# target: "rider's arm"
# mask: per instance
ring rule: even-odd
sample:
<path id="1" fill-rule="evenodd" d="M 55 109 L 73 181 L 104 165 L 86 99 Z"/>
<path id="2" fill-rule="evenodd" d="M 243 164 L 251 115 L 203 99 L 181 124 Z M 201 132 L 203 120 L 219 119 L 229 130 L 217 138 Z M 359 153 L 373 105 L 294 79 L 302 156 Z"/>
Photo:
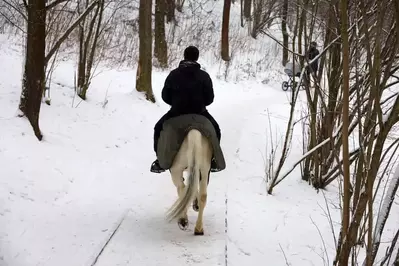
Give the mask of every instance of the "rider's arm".
<path id="1" fill-rule="evenodd" d="M 204 97 L 204 103 L 206 107 L 212 103 L 213 103 L 214 97 L 214 93 L 212 81 L 208 73 L 205 72 L 203 84 L 204 88 L 203 87 Z"/>
<path id="2" fill-rule="evenodd" d="M 164 102 L 170 105 L 171 105 L 171 99 L 172 83 L 171 72 L 167 77 L 165 81 L 164 86 L 162 92 L 162 98 Z"/>

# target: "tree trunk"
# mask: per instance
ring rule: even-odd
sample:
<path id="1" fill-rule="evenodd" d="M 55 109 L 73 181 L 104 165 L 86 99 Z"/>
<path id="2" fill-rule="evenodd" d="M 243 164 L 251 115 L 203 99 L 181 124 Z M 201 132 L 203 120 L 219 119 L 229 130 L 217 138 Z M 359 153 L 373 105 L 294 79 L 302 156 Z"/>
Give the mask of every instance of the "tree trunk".
<path id="1" fill-rule="evenodd" d="M 166 1 L 166 13 L 167 23 L 174 22 L 175 20 L 175 8 L 176 10 L 175 0 L 163 0 Z"/>
<path id="2" fill-rule="evenodd" d="M 342 146 L 343 168 L 343 208 L 341 232 L 341 239 L 344 239 L 348 237 L 348 231 L 350 219 L 349 220 L 350 212 L 350 171 L 348 134 L 349 126 L 349 44 L 348 29 L 347 0 L 341 0 L 341 34 L 342 38 L 343 62 L 343 99 L 342 130 Z M 350 246 L 341 250 L 342 253 L 339 260 L 339 265 L 341 266 L 348 265 L 348 261 L 350 253 Z"/>
<path id="3" fill-rule="evenodd" d="M 309 35 L 307 35 L 307 27 L 306 22 L 307 24 L 307 18 L 306 14 L 308 11 L 308 2 L 309 1 L 305 0 L 302 3 L 302 7 L 300 11 L 300 17 L 298 33 L 298 53 L 301 54 L 305 54 L 308 47 L 305 39 L 305 52 L 303 52 L 303 37 L 304 35 L 306 39 Z M 304 65 L 305 57 L 300 57 L 300 61 L 301 69 Z"/>
<path id="4" fill-rule="evenodd" d="M 228 61 L 230 60 L 229 51 L 229 22 L 230 14 L 231 0 L 224 0 L 223 15 L 222 27 L 221 46 L 221 56 L 224 61 Z"/>
<path id="5" fill-rule="evenodd" d="M 91 81 L 91 72 L 93 65 L 95 54 L 97 48 L 97 44 L 101 33 L 101 27 L 103 19 L 103 15 L 105 6 L 105 0 L 100 0 L 99 3 L 98 9 L 99 9 L 98 21 L 97 22 L 96 30 L 90 51 L 89 58 L 88 56 L 87 63 L 86 79 L 87 88 L 87 90 L 89 86 Z"/>
<path id="6" fill-rule="evenodd" d="M 161 68 L 167 68 L 168 64 L 167 59 L 167 46 L 165 34 L 165 0 L 156 0 L 155 13 L 155 33 L 154 52 L 154 56 L 157 58 Z"/>
<path id="7" fill-rule="evenodd" d="M 282 7 L 282 24 L 283 44 L 283 54 L 282 63 L 284 67 L 287 64 L 288 60 L 289 51 L 288 49 L 289 41 L 289 37 L 287 29 L 287 25 L 288 9 L 288 0 L 284 0 Z"/>
<path id="8" fill-rule="evenodd" d="M 101 27 L 104 8 L 104 0 L 100 0 L 97 6 L 94 14 L 90 21 L 88 21 L 88 30 L 83 24 L 80 40 L 81 47 L 80 48 L 78 75 L 78 95 L 81 99 L 86 100 L 86 95 L 90 85 L 91 79 L 91 71 L 93 66 L 95 54 L 96 49 Z M 87 0 L 86 11 L 88 7 L 88 2 Z M 84 21 L 83 19 L 82 25 Z"/>
<path id="9" fill-rule="evenodd" d="M 241 27 L 244 27 L 244 18 L 243 20 L 244 16 L 243 11 L 244 0 L 240 0 L 240 23 Z"/>
<path id="10" fill-rule="evenodd" d="M 42 136 L 39 125 L 39 118 L 42 96 L 45 83 L 45 41 L 46 17 L 45 0 L 29 0 L 27 10 L 28 15 L 27 28 L 26 55 L 21 96 L 19 108 L 28 119 L 33 128 L 35 134 L 38 139 L 42 141 Z"/>
<path id="11" fill-rule="evenodd" d="M 245 16 L 246 20 L 250 20 L 251 16 L 251 8 L 252 0 L 244 0 L 244 18 Z"/>
<path id="12" fill-rule="evenodd" d="M 84 84 L 86 65 L 86 52 L 87 52 L 85 48 L 85 19 L 83 19 L 79 25 L 79 52 L 77 80 L 77 85 L 76 89 L 79 96 L 81 93 L 81 88 L 83 88 Z M 78 3 L 78 11 L 80 15 L 83 11 L 83 7 L 81 10 L 80 3 L 79 1 Z M 85 8 L 87 8 L 88 2 L 88 0 L 86 0 Z"/>
<path id="13" fill-rule="evenodd" d="M 139 15 L 139 58 L 136 77 L 136 90 L 140 92 L 145 92 L 146 99 L 152 102 L 156 102 L 152 91 L 152 84 L 151 80 L 152 76 L 152 11 L 152 1 L 146 0 L 140 0 Z"/>

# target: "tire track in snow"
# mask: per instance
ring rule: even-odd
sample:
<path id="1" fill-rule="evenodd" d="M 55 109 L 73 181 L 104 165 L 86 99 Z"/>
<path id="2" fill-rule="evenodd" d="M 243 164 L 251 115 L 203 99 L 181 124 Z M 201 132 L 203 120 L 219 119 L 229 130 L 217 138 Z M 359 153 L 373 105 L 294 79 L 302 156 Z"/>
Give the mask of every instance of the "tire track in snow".
<path id="1" fill-rule="evenodd" d="M 224 216 L 225 235 L 224 254 L 224 265 L 229 266 L 229 244 L 232 242 L 229 236 L 229 214 L 228 210 L 229 202 L 229 182 L 231 182 L 237 178 L 238 162 L 240 161 L 239 154 L 240 142 L 244 127 L 243 127 L 250 118 L 250 116 L 257 110 L 261 110 L 268 100 L 262 97 L 255 99 L 247 100 L 230 106 L 226 111 L 225 106 L 210 112 L 215 113 L 215 119 L 219 121 L 222 132 L 221 144 L 226 160 L 226 169 L 219 174 L 223 176 L 224 194 Z M 232 114 L 236 114 L 238 109 L 240 116 L 232 116 Z"/>
<path id="2" fill-rule="evenodd" d="M 228 264 L 228 231 L 228 197 L 227 192 L 226 190 L 225 197 L 225 233 L 226 237 L 225 244 L 225 266 L 229 265 Z"/>
<path id="3" fill-rule="evenodd" d="M 93 260 L 93 261 L 91 264 L 91 266 L 95 266 L 98 260 L 102 254 L 104 250 L 107 246 L 110 241 L 111 241 L 115 234 L 118 230 L 126 217 L 127 214 L 129 210 L 126 210 L 123 214 L 119 221 L 116 225 L 116 226 L 111 232 L 109 236 L 106 240 L 104 244 L 102 245 L 100 250 Z"/>

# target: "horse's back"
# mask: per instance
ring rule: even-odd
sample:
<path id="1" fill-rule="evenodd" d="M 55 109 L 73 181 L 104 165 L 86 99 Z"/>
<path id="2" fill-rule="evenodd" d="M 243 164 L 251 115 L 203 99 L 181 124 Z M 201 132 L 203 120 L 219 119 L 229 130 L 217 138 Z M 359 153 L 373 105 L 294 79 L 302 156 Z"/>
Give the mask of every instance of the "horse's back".
<path id="1" fill-rule="evenodd" d="M 202 150 L 205 146 L 207 151 L 212 150 L 212 157 L 214 157 L 218 168 L 223 170 L 225 167 L 224 157 L 213 125 L 206 117 L 196 114 L 187 114 L 169 119 L 164 123 L 158 143 L 157 155 L 160 165 L 163 169 L 170 169 L 177 158 L 175 158 L 180 150 L 186 158 L 186 152 L 182 152 L 183 150 L 187 150 L 188 140 L 190 137 L 190 143 L 192 143 L 199 146 L 198 150 Z"/>
<path id="2" fill-rule="evenodd" d="M 201 143 L 202 141 L 203 136 L 201 132 L 199 130 L 195 129 L 190 129 L 186 136 L 187 137 L 185 137 L 188 142 L 193 143 Z"/>
<path id="3" fill-rule="evenodd" d="M 206 136 L 203 135 L 199 130 L 195 129 L 191 129 L 186 135 L 182 144 L 176 156 L 172 167 L 185 168 L 189 166 L 189 158 L 192 158 L 191 155 L 195 155 L 193 157 L 199 165 L 197 166 L 210 164 L 211 159 L 213 151 L 211 143 Z"/>
<path id="4" fill-rule="evenodd" d="M 199 130 L 195 129 L 192 129 L 187 133 L 185 142 L 186 140 L 188 143 L 188 147 L 192 146 L 196 151 L 201 151 L 202 155 L 203 156 L 207 157 L 212 156 L 212 145 L 208 138 L 202 134 Z"/>

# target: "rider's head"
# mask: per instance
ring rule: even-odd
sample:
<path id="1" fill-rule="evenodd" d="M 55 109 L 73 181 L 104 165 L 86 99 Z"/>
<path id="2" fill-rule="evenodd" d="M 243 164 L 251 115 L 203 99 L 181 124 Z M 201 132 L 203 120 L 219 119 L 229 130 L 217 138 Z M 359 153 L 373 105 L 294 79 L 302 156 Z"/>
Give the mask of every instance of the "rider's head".
<path id="1" fill-rule="evenodd" d="M 191 61 L 197 62 L 196 61 L 198 60 L 199 56 L 199 51 L 197 47 L 193 46 L 188 46 L 184 51 L 184 60 Z"/>

